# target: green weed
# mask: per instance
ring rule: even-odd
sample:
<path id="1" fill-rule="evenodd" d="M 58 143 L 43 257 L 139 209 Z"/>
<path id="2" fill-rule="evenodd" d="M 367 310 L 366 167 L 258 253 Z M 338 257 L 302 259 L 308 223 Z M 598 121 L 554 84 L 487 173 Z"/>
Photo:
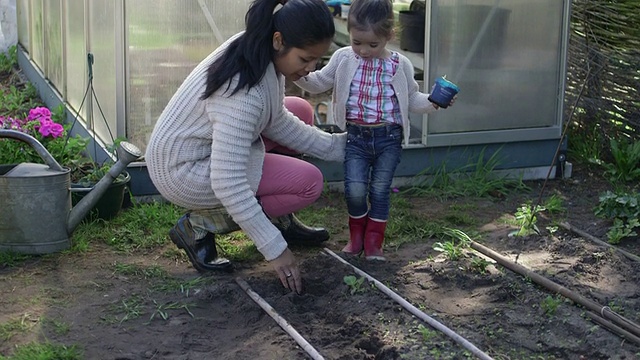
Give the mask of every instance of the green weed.
<path id="1" fill-rule="evenodd" d="M 593 161 L 605 168 L 604 176 L 612 183 L 615 184 L 619 181 L 628 182 L 638 180 L 640 180 L 640 141 L 624 140 L 619 142 L 614 139 L 610 139 L 610 151 L 613 158 L 613 163 L 607 163 L 599 159 Z"/>
<path id="2" fill-rule="evenodd" d="M 162 304 L 158 304 L 155 300 L 153 300 L 154 306 L 155 304 L 155 309 L 151 315 L 148 322 L 149 324 L 154 318 L 159 317 L 166 321 L 169 317 L 169 310 L 183 310 L 189 314 L 193 318 L 195 317 L 186 304 L 181 303 L 177 302 L 170 302 Z"/>
<path id="3" fill-rule="evenodd" d="M 350 293 L 353 295 L 360 292 L 364 292 L 366 288 L 363 286 L 365 278 L 361 277 L 357 278 L 357 277 L 352 275 L 348 275 L 343 277 L 343 280 L 346 285 L 350 288 Z"/>
<path id="4" fill-rule="evenodd" d="M 599 204 L 595 207 L 594 212 L 597 217 L 613 221 L 612 225 L 607 233 L 608 242 L 612 244 L 616 244 L 620 243 L 622 239 L 630 237 L 637 236 L 636 230 L 640 228 L 640 193 L 613 192 L 607 191 L 599 197 Z"/>
<path id="5" fill-rule="evenodd" d="M 547 297 L 542 300 L 540 304 L 541 308 L 547 316 L 551 316 L 555 315 L 556 312 L 558 307 L 562 304 L 563 300 L 564 299 L 560 296 L 554 297 L 550 295 L 547 296 Z"/>
<path id="6" fill-rule="evenodd" d="M 49 342 L 43 343 L 32 343 L 34 342 L 16 347 L 13 355 L 7 357 L 0 355 L 0 360 L 83 360 L 83 353 L 81 349 L 75 345 L 70 346 L 59 344 L 54 344 Z"/>
<path id="7" fill-rule="evenodd" d="M 19 334 L 27 333 L 39 320 L 37 319 L 33 319 L 31 315 L 25 312 L 20 318 L 16 318 L 0 324 L 0 340 L 6 341 Z"/>
<path id="8" fill-rule="evenodd" d="M 508 194 L 515 190 L 523 190 L 528 188 L 521 179 L 515 179 L 496 175 L 496 170 L 500 164 L 499 150 L 485 160 L 485 148 L 476 156 L 470 156 L 465 166 L 452 170 L 447 167 L 446 161 L 441 166 L 434 174 L 429 176 L 432 168 L 426 168 L 417 175 L 414 186 L 407 190 L 410 194 L 436 196 L 443 198 L 450 198 L 470 196 L 480 197 L 502 195 Z"/>

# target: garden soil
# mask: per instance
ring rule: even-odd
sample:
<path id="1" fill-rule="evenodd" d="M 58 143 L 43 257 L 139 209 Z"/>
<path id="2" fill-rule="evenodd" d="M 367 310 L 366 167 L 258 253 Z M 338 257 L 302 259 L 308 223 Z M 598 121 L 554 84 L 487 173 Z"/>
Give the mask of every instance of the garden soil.
<path id="1" fill-rule="evenodd" d="M 98 242 L 85 254 L 57 254 L 29 259 L 16 266 L 0 266 L 0 283 L 2 287 L 0 324 L 18 321 L 25 330 L 0 339 L 0 354 L 9 356 L 17 345 L 38 341 L 80 346 L 86 359 L 312 359 L 313 350 L 305 351 L 305 343 L 326 359 L 472 359 L 470 348 L 496 359 L 636 359 L 640 354 L 640 347 L 593 321 L 594 312 L 489 259 L 484 272 L 475 265 L 482 256 L 470 248 L 460 260 L 452 261 L 433 249 L 436 239 L 426 238 L 385 250 L 388 262 L 371 262 L 358 258 L 344 258 L 414 306 L 417 317 L 366 279 L 358 286 L 347 286 L 344 276 L 363 277 L 352 268 L 321 249 L 294 249 L 301 265 L 305 291 L 298 296 L 283 288 L 266 262 L 239 263 L 232 274 L 212 274 L 203 278 L 185 261 L 174 262 L 162 254 L 172 243 L 145 254 L 122 254 Z M 593 215 L 598 193 L 608 185 L 584 168 L 575 168 L 571 179 L 526 182 L 532 190 L 498 198 L 442 200 L 420 196 L 410 199 L 412 215 L 431 220 L 459 214 L 460 210 L 477 220 L 478 242 L 507 258 L 561 286 L 638 324 L 640 304 L 640 264 L 559 226 L 554 233 L 545 229 L 562 220 L 596 237 L 604 238 L 609 225 Z M 516 229 L 508 220 L 522 203 L 536 201 L 540 193 L 560 195 L 567 210 L 555 222 L 542 216 L 537 221 L 542 234 L 523 237 L 509 236 Z M 143 268 L 157 265 L 182 282 L 204 280 L 187 290 L 159 291 L 163 281 L 139 274 L 125 275 L 114 270 L 115 264 L 131 264 Z M 303 340 L 299 343 L 280 327 L 235 281 L 242 278 Z M 339 256 L 348 234 L 346 224 L 332 224 L 332 237 L 325 246 Z M 328 206 L 345 211 L 339 194 L 327 193 L 313 206 L 319 209 Z M 623 241 L 620 248 L 639 255 L 638 238 Z M 449 336 L 435 328 L 451 330 Z"/>
<path id="2" fill-rule="evenodd" d="M 359 285 L 347 286 L 344 276 L 363 277 L 352 268 L 321 249 L 293 249 L 299 260 L 304 281 L 304 293 L 295 295 L 284 289 L 265 261 L 237 263 L 235 272 L 201 276 L 187 262 L 162 255 L 174 246 L 167 238 L 164 246 L 144 253 L 124 254 L 100 242 L 93 242 L 88 252 L 56 254 L 31 258 L 16 265 L 0 264 L 0 355 L 11 356 L 17 346 L 35 341 L 79 346 L 85 359 L 133 360 L 144 359 L 194 360 L 313 359 L 312 351 L 291 336 L 236 283 L 241 278 L 312 348 L 325 359 L 348 360 L 379 359 L 473 359 L 471 348 L 494 359 L 639 359 L 640 346 L 599 324 L 597 313 L 502 265 L 472 249 L 465 250 L 463 258 L 453 261 L 434 249 L 436 238 L 424 237 L 397 247 L 386 247 L 387 262 L 371 262 L 358 258 L 344 258 L 414 306 L 418 317 L 365 279 Z M 609 223 L 593 216 L 599 193 L 611 187 L 591 168 L 574 166 L 572 178 L 528 181 L 529 190 L 491 198 L 462 198 L 443 200 L 432 197 L 409 197 L 410 215 L 428 222 L 440 219 L 473 219 L 472 239 L 571 292 L 638 324 L 640 320 L 640 264 L 587 238 L 557 225 L 561 220 L 595 237 L 605 239 Z M 553 195 L 561 197 L 565 212 L 548 217 L 541 213 L 537 225 L 541 233 L 518 238 L 509 235 L 517 229 L 510 220 L 520 205 Z M 333 235 L 325 245 L 339 256 L 347 238 L 346 211 L 340 194 L 328 192 L 312 207 L 320 210 L 328 206 L 336 208 L 335 221 L 326 225 Z M 171 278 L 193 285 L 182 289 L 161 290 L 166 281 L 140 271 L 125 275 L 116 269 L 118 265 L 134 265 L 139 269 L 163 268 Z M 626 239 L 619 247 L 640 256 L 639 238 Z"/>

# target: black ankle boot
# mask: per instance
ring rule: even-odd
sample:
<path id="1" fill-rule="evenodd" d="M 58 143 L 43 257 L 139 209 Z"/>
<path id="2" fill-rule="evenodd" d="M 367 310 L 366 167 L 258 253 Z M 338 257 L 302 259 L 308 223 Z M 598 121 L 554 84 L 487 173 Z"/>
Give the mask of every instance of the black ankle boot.
<path id="1" fill-rule="evenodd" d="M 208 232 L 204 238 L 196 240 L 194 232 L 189 221 L 189 215 L 186 214 L 180 218 L 175 226 L 168 232 L 171 239 L 178 248 L 185 250 L 188 257 L 194 268 L 200 272 L 215 271 L 233 271 L 232 263 L 227 259 L 218 256 L 215 240 L 215 234 Z"/>
<path id="2" fill-rule="evenodd" d="M 330 236 L 327 230 L 323 228 L 310 227 L 304 224 L 292 214 L 288 214 L 277 218 L 273 222 L 274 224 L 281 232 L 288 245 L 297 246 L 306 246 L 308 247 L 321 246 L 323 242 L 327 241 Z"/>

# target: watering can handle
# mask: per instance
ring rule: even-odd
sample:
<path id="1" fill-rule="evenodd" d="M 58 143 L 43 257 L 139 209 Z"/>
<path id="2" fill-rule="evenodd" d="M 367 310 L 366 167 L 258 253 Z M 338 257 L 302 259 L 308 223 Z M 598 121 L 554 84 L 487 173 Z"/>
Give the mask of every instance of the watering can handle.
<path id="1" fill-rule="evenodd" d="M 64 172 L 65 170 L 53 157 L 39 141 L 33 137 L 27 134 L 14 130 L 0 130 L 0 138 L 11 138 L 22 141 L 32 146 L 35 150 L 45 162 L 52 170 Z"/>

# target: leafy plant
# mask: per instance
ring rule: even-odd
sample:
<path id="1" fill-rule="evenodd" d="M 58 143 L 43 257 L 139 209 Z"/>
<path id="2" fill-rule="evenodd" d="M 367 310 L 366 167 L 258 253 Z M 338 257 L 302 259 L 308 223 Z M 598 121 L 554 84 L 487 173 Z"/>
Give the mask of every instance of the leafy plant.
<path id="1" fill-rule="evenodd" d="M 533 206 L 529 204 L 522 204 L 515 213 L 515 219 L 520 229 L 512 234 L 515 236 L 527 236 L 535 233 L 539 234 L 540 232 L 536 224 L 537 222 L 537 214 L 547 209 L 543 206 L 539 205 Z"/>
<path id="2" fill-rule="evenodd" d="M 487 272 L 487 268 L 490 263 L 485 259 L 477 256 L 472 258 L 471 263 L 471 267 L 470 265 L 471 270 L 477 272 L 481 274 L 485 274 Z"/>
<path id="3" fill-rule="evenodd" d="M 613 163 L 607 163 L 599 159 L 595 159 L 592 161 L 602 166 L 605 170 L 604 175 L 613 183 L 620 181 L 628 182 L 640 179 L 640 141 L 636 141 L 624 140 L 619 142 L 614 139 L 610 139 L 610 149 L 613 159 Z"/>
<path id="4" fill-rule="evenodd" d="M 345 284 L 349 286 L 350 290 L 350 292 L 353 296 L 356 293 L 365 291 L 365 289 L 363 285 L 365 278 L 363 277 L 356 278 L 356 276 L 350 275 L 346 275 L 348 276 L 344 276 L 343 280 Z"/>
<path id="5" fill-rule="evenodd" d="M 7 73 L 14 69 L 18 67 L 17 52 L 17 46 L 13 45 L 8 49 L 7 53 L 0 52 L 0 72 Z"/>
<path id="6" fill-rule="evenodd" d="M 608 191 L 600 196 L 599 203 L 594 210 L 595 215 L 601 218 L 614 221 L 607 234 L 609 243 L 614 244 L 618 244 L 623 238 L 637 236 L 636 229 L 640 228 L 640 224 L 639 220 L 640 214 L 640 194 L 636 193 L 628 193 L 624 192 L 616 193 Z"/>
<path id="7" fill-rule="evenodd" d="M 550 295 L 549 295 L 544 299 L 542 300 L 540 304 L 541 308 L 545 313 L 545 314 L 549 316 L 553 316 L 556 313 L 557 309 L 562 302 L 563 300 L 560 296 L 554 297 Z"/>
<path id="8" fill-rule="evenodd" d="M 471 241 L 468 235 L 460 230 L 456 229 L 445 228 L 444 234 L 453 239 L 447 241 L 434 243 L 433 249 L 440 252 L 444 253 L 446 257 L 450 260 L 454 261 L 460 259 L 464 254 L 464 249 L 468 247 Z"/>

